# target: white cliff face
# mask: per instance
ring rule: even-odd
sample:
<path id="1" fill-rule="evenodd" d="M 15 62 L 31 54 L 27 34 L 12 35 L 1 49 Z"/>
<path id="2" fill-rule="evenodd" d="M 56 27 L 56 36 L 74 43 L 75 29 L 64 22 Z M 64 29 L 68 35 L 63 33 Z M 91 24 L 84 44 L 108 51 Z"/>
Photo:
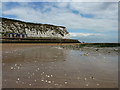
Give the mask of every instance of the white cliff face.
<path id="1" fill-rule="evenodd" d="M 69 33 L 68 33 L 66 28 L 62 26 L 57 26 L 45 24 L 41 24 L 29 23 L 20 21 L 14 20 L 3 18 L 2 21 L 2 32 L 7 33 L 23 33 L 28 35 L 28 37 L 43 37 L 58 38 L 69 38 Z"/>

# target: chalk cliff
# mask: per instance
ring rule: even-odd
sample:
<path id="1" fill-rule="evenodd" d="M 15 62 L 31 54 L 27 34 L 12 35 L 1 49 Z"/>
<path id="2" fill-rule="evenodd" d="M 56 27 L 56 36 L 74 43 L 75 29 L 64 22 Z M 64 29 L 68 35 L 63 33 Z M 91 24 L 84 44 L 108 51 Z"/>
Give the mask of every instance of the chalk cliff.
<path id="1" fill-rule="evenodd" d="M 0 19 L 0 33 L 4 33 L 3 37 L 4 36 L 8 34 L 6 33 L 17 33 L 21 34 L 19 33 L 27 34 L 29 38 L 30 37 L 43 37 L 58 38 L 69 38 L 69 34 L 66 28 L 66 27 L 61 26 L 57 26 L 48 24 L 43 24 L 37 23 L 25 22 L 17 20 L 10 19 L 4 18 L 3 17 L 1 21 Z"/>

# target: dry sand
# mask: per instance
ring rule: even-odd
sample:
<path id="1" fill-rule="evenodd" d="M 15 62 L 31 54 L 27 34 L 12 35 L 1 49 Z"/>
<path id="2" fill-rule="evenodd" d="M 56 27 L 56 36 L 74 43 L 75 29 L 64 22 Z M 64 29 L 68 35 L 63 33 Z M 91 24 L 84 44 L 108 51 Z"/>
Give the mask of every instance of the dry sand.
<path id="1" fill-rule="evenodd" d="M 67 49 L 55 46 L 54 44 L 49 45 L 31 44 L 3 44 L 2 51 L 2 71 L 3 69 L 2 75 L 3 73 L 2 80 L 3 88 L 117 88 L 118 86 L 118 52 L 117 48 L 95 48 L 91 47 L 87 48 L 82 48 L 78 50 L 71 49 Z"/>

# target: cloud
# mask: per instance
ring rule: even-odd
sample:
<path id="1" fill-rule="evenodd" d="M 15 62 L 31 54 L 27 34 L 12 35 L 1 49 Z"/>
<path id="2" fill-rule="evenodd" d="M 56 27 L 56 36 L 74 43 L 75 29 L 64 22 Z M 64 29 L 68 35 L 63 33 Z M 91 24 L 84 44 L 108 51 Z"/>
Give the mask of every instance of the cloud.
<path id="1" fill-rule="evenodd" d="M 84 42 L 96 42 L 99 41 L 100 38 L 98 38 L 98 37 L 102 37 L 103 35 L 102 34 L 95 34 L 95 33 L 70 33 L 70 36 L 72 38 L 80 40 L 82 42 L 84 41 Z M 96 38 L 97 37 L 97 38 Z"/>
<path id="2" fill-rule="evenodd" d="M 118 43 L 118 37 L 116 36 L 112 37 L 114 36 L 107 34 L 109 35 L 103 34 L 96 33 L 98 34 L 92 33 L 70 33 L 70 37 L 76 39 L 77 39 L 82 42 L 95 43 L 101 43 L 105 42 L 108 43 L 113 42 L 114 43 Z"/>
<path id="3" fill-rule="evenodd" d="M 2 16 L 2 3 L 0 1 L 0 16 Z"/>
<path id="4" fill-rule="evenodd" d="M 117 8 L 118 10 L 118 3 L 115 3 L 111 2 L 113 3 L 109 2 L 108 3 L 102 2 L 92 3 L 88 2 L 90 3 L 86 2 L 88 3 L 70 3 L 71 7 L 70 5 L 71 9 L 74 9 L 80 11 L 82 13 L 86 14 L 90 14 L 95 15 L 95 18 L 99 18 L 106 19 L 104 18 L 111 19 L 116 19 L 117 17 L 118 13 Z M 116 17 L 114 16 L 115 14 L 116 16 Z"/>
<path id="5" fill-rule="evenodd" d="M 3 2 L 119 2 L 119 0 L 0 0 Z"/>
<path id="6" fill-rule="evenodd" d="M 12 8 L 11 10 L 7 10 L 3 11 L 3 14 L 6 15 L 13 15 L 18 16 L 16 17 L 24 20 L 29 21 L 31 21 L 30 20 L 35 22 L 42 23 L 50 23 L 60 25 L 64 25 L 70 29 L 84 29 L 98 31 L 98 32 L 107 31 L 117 30 L 117 26 L 116 28 L 117 22 L 117 7 L 115 7 L 116 4 L 109 5 L 108 8 L 107 6 L 105 12 L 104 9 L 100 9 L 104 6 L 102 3 L 69 3 L 70 10 L 67 8 L 62 8 L 65 7 L 69 4 L 65 3 L 55 3 L 57 7 L 57 4 L 59 8 L 57 8 L 53 6 L 52 5 L 48 6 L 45 5 L 42 10 L 32 8 L 29 6 L 24 7 L 18 6 L 20 7 Z M 72 13 L 71 8 L 80 12 L 84 14 L 91 14 L 95 15 L 95 18 L 87 18 L 83 17 L 79 14 Z M 47 10 L 49 8 L 50 11 L 42 13 L 41 11 L 43 10 Z M 112 7 L 113 9 L 113 10 L 111 9 Z M 98 7 L 100 8 L 95 8 Z"/>
<path id="7" fill-rule="evenodd" d="M 100 35 L 100 34 L 101 33 L 116 32 L 118 29 L 118 7 L 117 3 L 109 2 L 99 2 L 101 3 L 93 2 L 85 2 L 87 3 L 79 2 L 80 3 L 72 2 L 50 2 L 48 3 L 44 2 L 40 3 L 40 2 L 35 3 L 23 2 L 18 2 L 18 5 L 11 8 L 10 7 L 9 9 L 10 5 L 5 6 L 5 1 L 2 6 L 6 8 L 4 8 L 2 14 L 3 12 L 3 16 L 9 17 L 11 15 L 15 16 L 13 18 L 25 21 L 33 22 L 38 23 L 46 23 L 58 25 L 62 25 L 67 27 L 69 31 L 70 30 L 74 30 L 74 32 L 81 32 L 81 30 L 86 30 L 90 32 L 91 31 L 96 33 L 91 34 L 86 34 L 82 33 L 76 34 L 78 36 L 76 38 L 80 36 L 87 37 L 91 37 L 91 39 Z M 103 37 L 109 38 L 110 36 L 107 37 L 105 36 Z M 100 33 L 99 34 L 95 34 L 97 33 L 95 32 Z M 72 35 L 74 35 L 75 34 L 73 32 Z"/>
<path id="8" fill-rule="evenodd" d="M 82 37 L 85 36 L 83 37 L 94 36 L 103 36 L 101 34 L 89 33 L 70 33 L 70 36 L 73 37 Z"/>

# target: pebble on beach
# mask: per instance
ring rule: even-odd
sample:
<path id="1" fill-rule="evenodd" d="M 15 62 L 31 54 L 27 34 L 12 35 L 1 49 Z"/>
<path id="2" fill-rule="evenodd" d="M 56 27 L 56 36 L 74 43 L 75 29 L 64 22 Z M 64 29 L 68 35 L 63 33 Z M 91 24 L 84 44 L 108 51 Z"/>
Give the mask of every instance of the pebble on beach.
<path id="1" fill-rule="evenodd" d="M 11 71 L 12 70 L 15 68 L 11 67 Z"/>
<path id="2" fill-rule="evenodd" d="M 84 78 L 85 82 L 87 79 L 88 78 Z"/>
<path id="3" fill-rule="evenodd" d="M 17 78 L 18 81 L 21 79 Z"/>
<path id="4" fill-rule="evenodd" d="M 48 81 L 48 83 L 51 83 L 51 81 Z"/>
<path id="5" fill-rule="evenodd" d="M 99 86 L 101 84 L 97 83 L 96 85 Z"/>
<path id="6" fill-rule="evenodd" d="M 64 83 L 67 84 L 69 82 L 65 81 Z"/>
<path id="7" fill-rule="evenodd" d="M 90 85 L 86 84 L 87 87 Z"/>

